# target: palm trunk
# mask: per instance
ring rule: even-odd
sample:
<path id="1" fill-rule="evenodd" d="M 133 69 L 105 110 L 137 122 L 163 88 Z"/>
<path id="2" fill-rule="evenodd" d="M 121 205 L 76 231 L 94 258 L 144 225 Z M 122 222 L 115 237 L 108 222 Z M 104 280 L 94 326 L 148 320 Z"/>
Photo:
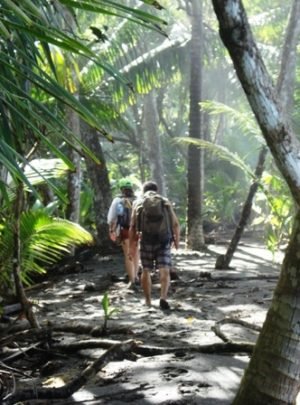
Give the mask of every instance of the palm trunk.
<path id="1" fill-rule="evenodd" d="M 233 403 L 234 405 L 289 404 L 294 404 L 300 388 L 300 336 L 299 332 L 300 316 L 300 279 L 299 275 L 300 263 L 300 256 L 295 253 L 300 251 L 300 211 L 297 212 L 294 228 L 282 266 L 281 275 L 274 293 L 273 300 L 248 367 L 245 373 L 239 390 Z"/>
<path id="2" fill-rule="evenodd" d="M 158 117 L 154 95 L 153 91 L 144 97 L 144 121 L 146 138 L 147 146 L 147 154 L 152 181 L 153 179 L 157 184 L 161 194 L 165 195 L 166 192 L 164 176 L 164 168 L 162 159 L 161 148 L 160 140 L 158 132 Z"/>
<path id="3" fill-rule="evenodd" d="M 300 1 L 295 0 L 291 12 L 281 59 L 281 67 L 277 83 L 277 90 L 281 100 L 283 108 L 285 112 L 292 113 L 294 86 L 296 62 L 296 53 L 300 29 L 300 25 L 298 22 L 300 18 Z M 242 211 L 240 220 L 237 228 L 228 247 L 226 254 L 218 256 L 215 266 L 216 269 L 227 269 L 240 240 L 242 236 L 245 227 L 248 222 L 251 212 L 253 200 L 259 184 L 255 185 L 263 173 L 266 154 L 266 148 L 263 146 L 260 152 L 256 172 L 257 181 L 251 185 L 249 192 Z"/>
<path id="4" fill-rule="evenodd" d="M 187 219 L 186 242 L 187 247 L 193 250 L 200 250 L 205 246 L 203 227 L 202 215 L 204 179 L 204 150 L 193 145 L 189 145 L 188 152 L 188 172 L 187 176 L 188 190 Z M 191 59 L 190 92 L 189 137 L 201 139 L 202 135 L 200 102 L 202 101 L 202 43 L 203 39 L 202 20 L 202 0 L 192 0 L 192 17 Z"/>
<path id="5" fill-rule="evenodd" d="M 298 211 L 295 219 L 293 231 L 282 267 L 279 281 L 275 291 L 274 296 L 251 360 L 246 370 L 239 390 L 234 401 L 234 405 L 293 404 L 299 391 L 300 385 L 300 334 L 299 330 L 300 316 L 300 257 L 298 253 L 300 249 L 300 212 Z M 288 185 L 298 207 L 300 206 L 300 181 L 299 158 L 300 144 L 286 122 L 270 78 L 267 72 L 253 37 L 244 8 L 240 0 L 213 0 L 214 8 L 219 21 L 220 33 L 222 39 L 229 52 L 246 95 L 277 165 Z"/>

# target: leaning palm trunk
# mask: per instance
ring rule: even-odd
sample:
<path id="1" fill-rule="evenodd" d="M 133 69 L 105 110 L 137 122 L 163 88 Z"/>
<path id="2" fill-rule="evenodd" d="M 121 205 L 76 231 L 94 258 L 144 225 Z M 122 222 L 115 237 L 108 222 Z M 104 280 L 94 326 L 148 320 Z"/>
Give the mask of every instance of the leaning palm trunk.
<path id="1" fill-rule="evenodd" d="M 299 276 L 300 256 L 295 252 L 299 252 L 300 228 L 300 211 L 298 211 L 294 224 L 294 228 L 282 266 L 281 275 L 274 293 L 274 297 L 261 333 L 258 339 L 255 349 L 233 405 L 289 404 L 294 403 L 300 388 L 299 374 L 300 370 L 300 336 L 299 332 L 300 316 L 300 280 Z"/>
<path id="2" fill-rule="evenodd" d="M 300 15 L 300 1 L 295 0 L 291 9 L 289 22 L 286 33 L 281 60 L 281 67 L 277 82 L 277 90 L 281 100 L 284 111 L 288 113 L 287 117 L 292 113 L 293 103 L 294 84 L 296 73 L 296 64 L 297 60 L 296 56 L 297 52 L 297 46 L 299 41 L 300 27 L 299 21 Z M 243 234 L 245 227 L 249 220 L 252 208 L 252 203 L 259 185 L 259 180 L 263 173 L 267 149 L 263 146 L 260 152 L 257 167 L 255 172 L 256 180 L 250 187 L 247 198 L 244 204 L 239 223 L 235 231 L 227 250 L 226 254 L 218 256 L 215 266 L 216 269 L 224 269 L 229 268 L 230 263 L 240 240 Z"/>
<path id="3" fill-rule="evenodd" d="M 294 404 L 300 387 L 300 297 L 300 260 L 299 256 L 300 246 L 300 212 L 298 211 L 295 220 L 293 231 L 282 267 L 279 281 L 269 310 L 250 362 L 245 372 L 240 388 L 234 401 L 234 405 L 289 404 Z M 288 185 L 299 210 L 300 202 L 300 163 L 299 159 L 300 145 L 296 137 L 291 131 L 286 121 L 273 86 L 255 42 L 241 0 L 213 0 L 214 8 L 219 21 L 221 37 L 230 54 L 240 81 L 266 141 L 280 171 Z"/>

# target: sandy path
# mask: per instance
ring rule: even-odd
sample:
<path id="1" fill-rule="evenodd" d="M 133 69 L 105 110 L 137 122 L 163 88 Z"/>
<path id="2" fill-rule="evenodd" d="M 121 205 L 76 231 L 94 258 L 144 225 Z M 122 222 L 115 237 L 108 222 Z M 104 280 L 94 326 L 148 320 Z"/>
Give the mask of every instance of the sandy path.
<path id="1" fill-rule="evenodd" d="M 231 264 L 235 268 L 225 271 L 214 270 L 215 258 L 218 253 L 224 253 L 225 246 L 210 245 L 206 253 L 188 252 L 180 250 L 174 254 L 174 262 L 179 279 L 172 281 L 169 299 L 172 311 L 164 312 L 158 308 L 159 288 L 157 275 L 153 275 L 153 307 L 149 309 L 143 305 L 143 297 L 140 287 L 137 292 L 128 289 L 124 277 L 122 256 L 118 255 L 107 257 L 96 256 L 85 264 L 80 272 L 57 276 L 44 284 L 43 289 L 33 290 L 31 297 L 39 302 L 39 317 L 61 323 L 68 321 L 91 323 L 96 326 L 101 326 L 103 322 L 103 312 L 101 302 L 104 292 L 108 291 L 112 306 L 118 310 L 107 325 L 112 328 L 123 326 L 132 332 L 128 336 L 115 335 L 108 338 L 122 340 L 133 338 L 145 345 L 182 348 L 172 353 L 151 357 L 133 356 L 121 362 L 114 362 L 105 367 L 89 384 L 79 391 L 69 401 L 53 401 L 48 403 L 63 404 L 79 403 L 86 404 L 186 404 L 221 405 L 230 404 L 238 387 L 243 371 L 250 357 L 245 353 L 231 354 L 202 354 L 189 348 L 199 345 L 221 343 L 220 339 L 211 329 L 216 321 L 229 317 L 237 318 L 258 325 L 262 325 L 279 272 L 281 257 L 272 258 L 271 254 L 259 245 L 244 240 Z M 255 342 L 257 333 L 239 325 L 227 324 L 221 328 L 227 337 L 237 342 Z M 83 350 L 78 358 L 65 363 L 63 369 L 58 370 L 56 376 L 66 376 L 68 368 L 79 369 L 88 361 L 95 359 L 103 353 L 103 349 Z"/>

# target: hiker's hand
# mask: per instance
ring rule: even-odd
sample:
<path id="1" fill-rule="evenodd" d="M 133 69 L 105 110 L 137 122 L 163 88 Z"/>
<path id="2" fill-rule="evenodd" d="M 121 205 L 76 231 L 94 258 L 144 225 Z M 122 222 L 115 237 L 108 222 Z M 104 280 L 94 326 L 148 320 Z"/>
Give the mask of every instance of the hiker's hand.
<path id="1" fill-rule="evenodd" d="M 110 231 L 109 234 L 110 239 L 114 242 L 116 241 L 116 236 L 117 238 L 116 233 L 115 231 Z"/>
<path id="2" fill-rule="evenodd" d="M 177 239 L 174 239 L 173 241 L 173 245 L 176 250 L 178 250 L 179 246 L 179 241 L 178 243 Z"/>

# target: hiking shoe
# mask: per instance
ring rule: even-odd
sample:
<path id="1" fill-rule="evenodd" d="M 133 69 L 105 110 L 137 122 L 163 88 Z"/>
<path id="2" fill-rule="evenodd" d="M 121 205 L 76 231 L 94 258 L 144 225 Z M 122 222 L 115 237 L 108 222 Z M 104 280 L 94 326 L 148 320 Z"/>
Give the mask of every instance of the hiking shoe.
<path id="1" fill-rule="evenodd" d="M 169 310 L 170 308 L 170 307 L 167 301 L 163 299 L 160 299 L 160 304 L 159 304 L 161 309 L 164 310 Z"/>
<path id="2" fill-rule="evenodd" d="M 170 272 L 170 279 L 173 280 L 178 280 L 180 279 L 176 271 L 177 270 L 171 269 Z"/>

